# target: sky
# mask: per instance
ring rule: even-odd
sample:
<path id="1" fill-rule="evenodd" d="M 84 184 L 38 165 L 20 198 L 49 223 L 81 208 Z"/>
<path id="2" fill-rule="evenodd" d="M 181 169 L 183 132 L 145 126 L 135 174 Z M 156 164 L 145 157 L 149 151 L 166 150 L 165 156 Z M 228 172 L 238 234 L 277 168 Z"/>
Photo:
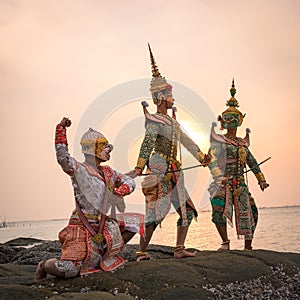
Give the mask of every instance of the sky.
<path id="1" fill-rule="evenodd" d="M 270 186 L 266 191 L 261 192 L 253 174 L 248 175 L 250 189 L 259 207 L 289 206 L 300 204 L 297 188 L 300 167 L 298 122 L 300 115 L 300 0 L 275 0 L 257 1 L 232 0 L 138 1 L 66 0 L 60 1 L 42 0 L 1 0 L 0 5 L 0 49 L 1 145 L 0 156 L 2 169 L 1 180 L 0 217 L 10 221 L 67 218 L 74 207 L 73 191 L 70 179 L 62 171 L 56 161 L 53 142 L 55 125 L 66 115 L 73 123 L 68 132 L 71 153 L 81 150 L 79 144 L 74 142 L 78 134 L 78 125 L 95 102 L 100 101 L 99 111 L 94 111 L 94 116 L 99 115 L 100 130 L 123 151 L 122 144 L 113 139 L 120 133 L 131 141 L 130 147 L 138 149 L 141 136 L 132 136 L 130 130 L 122 131 L 117 117 L 120 112 L 113 102 L 101 101 L 103 94 L 129 82 L 151 77 L 151 71 L 147 43 L 150 43 L 160 72 L 169 80 L 189 88 L 202 98 L 208 106 L 212 122 L 225 110 L 232 78 L 235 78 L 239 108 L 246 116 L 237 135 L 244 136 L 246 127 L 251 129 L 251 151 L 258 161 L 273 157 L 261 167 Z M 186 129 L 200 145 L 204 152 L 208 150 L 208 136 L 202 138 L 198 127 L 193 125 L 189 113 L 197 113 L 192 109 L 184 109 L 187 104 L 182 97 L 176 98 L 176 88 L 173 93 L 179 107 L 178 116 Z M 200 191 L 197 183 L 193 183 L 190 192 L 199 209 L 210 209 L 205 191 L 210 174 L 206 168 L 198 171 Z M 126 102 L 122 112 L 126 123 L 135 118 L 142 119 L 142 110 L 136 98 L 136 108 Z M 128 169 L 119 171 L 125 172 L 135 167 L 135 150 L 124 149 Z M 143 198 L 138 189 L 128 201 L 142 205 Z M 112 152 L 112 167 L 119 169 L 113 153 L 118 154 L 117 149 Z M 143 97 L 150 97 L 149 87 L 145 86 Z M 201 116 L 201 110 L 195 117 L 200 120 L 205 118 L 206 110 Z M 155 111 L 154 105 L 149 101 L 151 113 Z M 116 93 L 116 104 L 123 100 Z M 186 167 L 196 163 L 187 159 Z M 140 131 L 144 123 L 140 120 Z"/>

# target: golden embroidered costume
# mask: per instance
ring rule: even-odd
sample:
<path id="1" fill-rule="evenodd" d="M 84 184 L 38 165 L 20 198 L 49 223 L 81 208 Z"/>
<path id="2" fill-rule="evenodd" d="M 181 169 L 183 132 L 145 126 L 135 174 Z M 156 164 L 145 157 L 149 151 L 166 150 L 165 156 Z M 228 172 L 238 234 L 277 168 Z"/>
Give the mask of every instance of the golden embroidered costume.
<path id="1" fill-rule="evenodd" d="M 121 234 L 121 230 L 125 230 L 143 233 L 143 216 L 138 214 L 125 215 L 117 222 L 114 215 L 113 218 L 106 217 L 110 208 L 115 208 L 121 202 L 115 202 L 118 195 L 118 201 L 124 201 L 122 197 L 131 193 L 135 189 L 135 184 L 133 179 L 114 170 L 108 166 L 99 166 L 91 165 L 86 162 L 80 163 L 68 153 L 68 144 L 66 134 L 66 128 L 60 124 L 56 126 L 55 145 L 57 160 L 63 170 L 70 176 L 74 190 L 76 207 L 71 216 L 68 226 L 59 233 L 59 239 L 62 245 L 62 254 L 61 259 L 55 262 L 57 270 L 65 273 L 65 277 L 71 277 L 75 276 L 79 273 L 84 274 L 102 271 L 111 271 L 125 263 L 125 260 L 117 254 L 123 249 L 124 242 Z M 106 154 L 106 160 L 108 160 L 112 146 L 102 134 L 90 128 L 83 136 L 81 140 L 82 150 L 84 154 L 99 158 Z"/>
<path id="2" fill-rule="evenodd" d="M 221 129 L 228 129 L 227 134 L 223 135 L 216 134 L 214 128 L 217 124 L 213 124 L 210 137 L 211 145 L 209 151 L 211 158 L 211 162 L 209 166 L 212 175 L 214 179 L 209 188 L 212 208 L 212 221 L 218 226 L 226 227 L 226 219 L 232 224 L 233 210 L 235 213 L 235 224 L 238 237 L 243 237 L 247 240 L 252 240 L 254 231 L 256 227 L 258 218 L 258 212 L 254 200 L 249 191 L 246 178 L 244 171 L 247 165 L 255 175 L 260 185 L 266 181 L 256 160 L 250 151 L 249 131 L 248 128 L 244 139 L 228 133 L 236 132 L 236 128 L 241 125 L 244 115 L 236 108 L 239 106 L 235 96 L 236 91 L 233 80 L 231 91 L 231 97 L 227 102 L 228 109 L 224 111 L 218 119 L 221 123 Z M 223 244 L 230 243 L 228 239 Z M 224 184 L 224 177 L 226 179 Z"/>
<path id="3" fill-rule="evenodd" d="M 144 139 L 141 145 L 136 167 L 141 173 L 146 166 L 146 172 L 152 175 L 146 176 L 142 184 L 146 202 L 146 214 L 145 225 L 147 226 L 153 223 L 157 225 L 164 219 L 173 204 L 180 217 L 178 221 L 178 226 L 187 226 L 191 223 L 193 216 L 197 216 L 197 212 L 191 199 L 187 191 L 184 186 L 184 181 L 183 172 L 177 171 L 181 167 L 180 154 L 180 143 L 201 163 L 204 159 L 204 155 L 196 144 L 181 130 L 180 125 L 176 120 L 175 111 L 173 106 L 173 117 L 158 112 L 154 114 L 150 114 L 146 109 L 147 103 L 141 102 L 144 108 L 145 120 L 145 134 Z M 158 106 L 164 101 L 168 101 L 167 99 L 175 100 L 172 97 L 172 87 L 160 73 L 155 63 L 151 50 L 149 45 L 153 76 L 150 89 L 154 103 Z"/>

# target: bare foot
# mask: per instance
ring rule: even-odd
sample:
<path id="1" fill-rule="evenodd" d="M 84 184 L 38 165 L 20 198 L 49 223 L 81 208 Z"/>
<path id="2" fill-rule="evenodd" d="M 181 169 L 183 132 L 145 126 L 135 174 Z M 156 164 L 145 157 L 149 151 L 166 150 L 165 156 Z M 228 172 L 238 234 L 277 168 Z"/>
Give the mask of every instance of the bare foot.
<path id="1" fill-rule="evenodd" d="M 230 241 L 227 241 L 222 243 L 220 248 L 216 249 L 219 251 L 226 251 L 230 250 Z"/>
<path id="2" fill-rule="evenodd" d="M 138 256 L 136 260 L 137 261 L 150 260 L 150 256 L 148 255 L 144 255 L 142 256 Z"/>
<path id="3" fill-rule="evenodd" d="M 47 273 L 48 272 L 44 271 L 43 265 L 44 267 L 44 261 L 40 261 L 42 262 L 39 262 L 35 273 L 35 280 L 40 280 L 47 277 Z"/>
<path id="4" fill-rule="evenodd" d="M 184 250 L 179 250 L 174 252 L 174 258 L 178 259 L 188 257 L 195 257 L 196 255 L 196 251 L 190 252 L 191 251 L 187 251 L 183 249 Z"/>
<path id="5" fill-rule="evenodd" d="M 136 261 L 149 260 L 150 260 L 150 256 L 147 252 L 143 252 L 140 251 L 136 252 Z"/>

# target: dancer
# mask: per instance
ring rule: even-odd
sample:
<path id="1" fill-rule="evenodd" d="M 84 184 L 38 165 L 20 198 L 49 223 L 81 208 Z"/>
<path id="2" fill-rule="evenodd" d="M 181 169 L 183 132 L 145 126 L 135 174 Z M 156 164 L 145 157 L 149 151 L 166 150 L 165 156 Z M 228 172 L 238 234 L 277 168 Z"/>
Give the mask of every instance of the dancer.
<path id="1" fill-rule="evenodd" d="M 35 275 L 36 280 L 44 278 L 49 274 L 59 277 L 66 278 L 102 271 L 110 271 L 124 264 L 125 260 L 118 255 L 125 244 L 133 237 L 135 233 L 143 231 L 143 215 L 135 214 L 121 217 L 117 223 L 115 207 L 122 213 L 125 209 L 124 196 L 134 191 L 135 184 L 133 179 L 114 170 L 106 165 L 102 167 L 102 163 L 108 161 L 113 147 L 102 134 L 90 128 L 82 137 L 80 142 L 85 159 L 82 164 L 68 154 L 68 145 L 66 133 L 66 127 L 71 126 L 71 121 L 64 117 L 61 122 L 56 126 L 55 145 L 57 160 L 63 170 L 70 176 L 74 190 L 76 207 L 71 216 L 68 225 L 59 234 L 59 239 L 62 245 L 62 255 L 60 259 L 49 259 L 39 263 Z M 111 207 L 112 216 L 108 218 L 107 213 Z"/>
<path id="2" fill-rule="evenodd" d="M 147 103 L 142 102 L 146 121 L 145 126 L 145 136 L 140 149 L 139 156 L 136 167 L 133 171 L 135 175 L 141 175 L 146 166 L 146 171 L 149 175 L 145 177 L 142 183 L 143 192 L 145 196 L 146 206 L 146 218 L 145 216 L 146 233 L 145 238 L 140 238 L 140 250 L 137 254 L 137 261 L 151 258 L 146 251 L 156 226 L 161 223 L 171 208 L 171 202 L 179 215 L 177 226 L 177 237 L 176 246 L 174 249 L 174 257 L 179 258 L 195 256 L 195 252 L 186 251 L 184 246 L 189 226 L 193 218 L 197 216 L 197 212 L 193 203 L 184 186 L 184 181 L 183 172 L 177 171 L 181 168 L 180 151 L 180 142 L 204 167 L 209 161 L 209 157 L 201 152 L 198 146 L 181 130 L 180 125 L 176 119 L 172 91 L 172 87 L 160 73 L 154 59 L 150 46 L 149 47 L 152 69 L 151 93 L 154 104 L 157 106 L 157 113 L 151 114 L 146 110 Z M 168 110 L 173 109 L 173 117 L 168 116 Z"/>
<path id="3" fill-rule="evenodd" d="M 222 135 L 216 134 L 214 128 L 217 124 L 213 123 L 211 134 L 211 145 L 209 151 L 211 159 L 209 167 L 214 180 L 211 184 L 209 188 L 212 210 L 212 221 L 215 225 L 222 240 L 221 246 L 218 250 L 230 250 L 230 241 L 228 237 L 226 222 L 227 221 L 232 225 L 233 208 L 235 213 L 235 222 L 238 238 L 244 237 L 244 249 L 251 250 L 252 246 L 253 235 L 257 224 L 258 216 L 258 211 L 253 198 L 250 193 L 247 184 L 247 176 L 244 175 L 244 170 L 247 164 L 256 177 L 262 191 L 263 191 L 269 186 L 256 160 L 249 150 L 250 143 L 249 136 L 250 129 L 247 129 L 245 138 L 237 137 L 237 127 L 241 125 L 245 116 L 237 108 L 239 104 L 235 97 L 236 91 L 233 79 L 231 90 L 230 88 L 231 97 L 226 104 L 229 107 L 218 118 L 221 124 L 221 129 L 227 129 L 226 134 Z"/>

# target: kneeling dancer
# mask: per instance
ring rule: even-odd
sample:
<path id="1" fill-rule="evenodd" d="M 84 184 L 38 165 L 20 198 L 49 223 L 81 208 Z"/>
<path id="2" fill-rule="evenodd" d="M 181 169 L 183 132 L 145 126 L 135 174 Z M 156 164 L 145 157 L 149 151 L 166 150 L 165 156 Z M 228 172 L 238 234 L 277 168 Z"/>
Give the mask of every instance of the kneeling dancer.
<path id="1" fill-rule="evenodd" d="M 101 271 L 111 271 L 125 263 L 124 259 L 118 255 L 125 244 L 133 237 L 135 233 L 143 231 L 143 215 L 135 214 L 122 214 L 118 222 L 116 218 L 116 208 L 123 213 L 125 209 L 124 196 L 130 194 L 135 189 L 135 183 L 133 179 L 114 170 L 106 165 L 102 167 L 101 163 L 109 160 L 113 147 L 102 134 L 90 128 L 81 138 L 82 151 L 86 159 L 82 164 L 68 154 L 68 145 L 65 128 L 71 126 L 71 121 L 64 117 L 61 122 L 56 126 L 55 145 L 57 160 L 63 170 L 70 176 L 74 190 L 76 207 L 71 216 L 68 225 L 59 234 L 59 240 L 62 246 L 62 254 L 60 259 L 50 259 L 39 263 L 35 275 L 36 280 L 44 278 L 49 274 L 63 278 L 68 278 Z M 106 215 L 111 208 L 111 218 Z"/>

